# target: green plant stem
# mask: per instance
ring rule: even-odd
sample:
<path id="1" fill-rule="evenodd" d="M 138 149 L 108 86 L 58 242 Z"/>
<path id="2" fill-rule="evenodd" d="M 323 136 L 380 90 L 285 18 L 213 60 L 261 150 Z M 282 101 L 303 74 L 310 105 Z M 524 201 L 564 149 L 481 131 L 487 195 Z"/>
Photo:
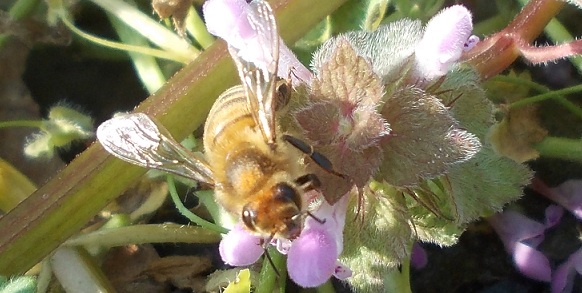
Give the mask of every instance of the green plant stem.
<path id="1" fill-rule="evenodd" d="M 39 0 L 18 0 L 13 4 L 7 14 L 14 20 L 19 20 L 31 14 L 41 1 Z M 2 49 L 7 41 L 11 35 L 5 34 L 0 34 L 0 49 Z"/>
<path id="2" fill-rule="evenodd" d="M 137 32 L 159 47 L 175 56 L 180 60 L 185 60 L 189 61 L 194 59 L 200 52 L 171 30 L 163 26 L 149 16 L 140 11 L 135 7 L 121 0 L 90 0 L 92 2 L 131 27 Z"/>
<path id="3" fill-rule="evenodd" d="M 41 128 L 43 124 L 43 120 L 14 120 L 10 121 L 0 121 L 0 128 L 19 127 L 26 127 Z"/>
<path id="4" fill-rule="evenodd" d="M 188 15 L 186 19 L 186 29 L 203 48 L 206 49 L 214 42 L 215 38 L 207 31 L 206 26 L 202 19 L 196 10 L 192 6 L 189 10 Z"/>
<path id="5" fill-rule="evenodd" d="M 396 269 L 387 275 L 384 283 L 386 287 L 386 291 L 388 292 L 411 293 L 412 291 L 410 285 L 410 259 L 402 261 L 400 269 Z"/>
<path id="6" fill-rule="evenodd" d="M 564 107 L 582 119 L 582 109 L 575 104 L 571 102 L 562 95 L 558 94 L 556 95 L 557 91 L 553 91 L 548 88 L 544 86 L 529 80 L 528 80 L 515 76 L 498 75 L 490 79 L 493 81 L 508 82 L 513 83 L 519 85 L 526 86 L 535 90 L 538 92 L 550 95 L 552 94 L 554 95 L 547 98 L 553 98 Z M 527 98 L 511 104 L 509 108 L 520 107 L 518 102 L 520 102 L 530 98 Z M 518 107 L 513 105 L 518 103 Z M 537 101 L 534 100 L 532 103 Z M 524 104 L 520 106 L 524 106 Z"/>
<path id="7" fill-rule="evenodd" d="M 114 228 L 103 229 L 74 237 L 66 241 L 63 245 L 70 246 L 93 246 L 112 247 L 130 244 L 157 243 L 215 243 L 220 241 L 221 237 L 219 233 L 207 230 L 199 227 L 174 224 L 146 224 L 144 225 L 136 225 Z"/>
<path id="8" fill-rule="evenodd" d="M 213 190 L 203 190 L 198 192 L 197 190 L 196 195 L 200 201 L 206 208 L 209 213 L 216 224 L 222 227 L 231 228 L 236 224 L 236 219 L 216 202 Z"/>
<path id="9" fill-rule="evenodd" d="M 62 22 L 74 33 L 96 44 L 110 48 L 114 49 L 143 54 L 159 58 L 173 61 L 185 64 L 192 60 L 188 57 L 185 57 L 173 54 L 170 52 L 152 48 L 139 46 L 129 45 L 123 43 L 111 41 L 86 33 L 75 26 L 68 17 L 63 15 L 61 18 Z"/>
<path id="10" fill-rule="evenodd" d="M 535 103 L 565 95 L 576 93 L 582 91 L 582 84 L 574 86 L 538 95 L 531 97 L 525 98 L 510 104 L 510 109 L 518 108 L 524 106 Z"/>
<path id="11" fill-rule="evenodd" d="M 185 207 L 180 199 L 176 189 L 175 183 L 172 175 L 167 175 L 167 181 L 171 197 L 179 212 L 184 216 L 194 223 L 205 229 L 224 234 L 228 232 L 228 229 L 226 229 L 213 223 L 207 221 L 197 215 L 193 213 Z"/>
<path id="12" fill-rule="evenodd" d="M 145 87 L 151 95 L 160 88 L 166 81 L 161 69 L 154 57 L 150 55 L 136 53 L 128 51 L 131 60 L 137 74 L 144 87 Z M 135 45 L 139 47 L 147 47 L 148 45 L 147 39 L 140 35 L 135 33 L 132 29 L 126 26 L 123 22 L 109 14 L 107 15 L 117 33 L 121 41 L 125 44 Z"/>
<path id="13" fill-rule="evenodd" d="M 554 137 L 548 136 L 538 143 L 533 146 L 540 154 L 543 157 L 556 158 L 575 161 L 582 162 L 582 139 L 573 139 L 558 137 Z"/>
<path id="14" fill-rule="evenodd" d="M 274 291 L 278 281 L 279 283 L 279 287 L 284 289 L 287 272 L 286 267 L 286 257 L 280 253 L 275 249 L 271 247 L 267 252 L 272 259 L 273 263 L 269 262 L 265 254 L 259 278 L 259 281 L 256 288 L 256 293 L 270 293 Z"/>
<path id="15" fill-rule="evenodd" d="M 146 169 L 130 165 L 110 155 L 97 142 L 77 157 L 63 170 L 12 210 L 0 219 L 0 275 L 22 274 L 50 253 L 59 245 L 78 231 L 104 207 L 144 174 Z M 222 91 L 236 83 L 237 74 L 223 42 L 215 42 L 212 46 L 170 79 L 160 90 L 137 107 L 136 111 L 145 113 L 154 118 L 167 128 L 179 142 L 202 124 L 213 102 Z M 271 2 L 276 15 L 282 37 L 288 43 L 293 43 L 327 15 L 343 4 L 345 0 L 314 1 L 310 0 L 280 0 Z M 301 15 L 302 21 L 297 22 L 297 15 Z"/>

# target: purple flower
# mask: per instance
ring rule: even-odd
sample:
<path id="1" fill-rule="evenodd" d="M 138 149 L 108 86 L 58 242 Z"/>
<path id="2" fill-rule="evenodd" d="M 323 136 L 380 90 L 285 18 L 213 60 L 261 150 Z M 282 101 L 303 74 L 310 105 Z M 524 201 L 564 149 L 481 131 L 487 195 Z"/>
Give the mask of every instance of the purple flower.
<path id="1" fill-rule="evenodd" d="M 332 276 L 334 276 L 339 279 L 344 279 L 351 276 L 351 271 L 337 260 L 343 249 L 343 231 L 349 198 L 349 194 L 344 196 L 333 206 L 329 205 L 326 201 L 323 201 L 317 210 L 313 213 L 316 218 L 326 221 L 322 223 L 310 216 L 306 219 L 304 228 L 298 239 L 293 242 L 288 254 L 288 270 L 290 278 L 302 287 L 316 287 L 324 283 Z"/>
<path id="2" fill-rule="evenodd" d="M 571 254 L 569 258 L 557 268 L 552 277 L 551 289 L 552 293 L 556 293 L 571 292 L 573 288 L 575 273 L 582 275 L 582 247 L 579 250 L 572 254 Z"/>
<path id="3" fill-rule="evenodd" d="M 315 287 L 324 283 L 333 276 L 339 279 L 344 279 L 351 276 L 351 271 L 336 260 L 343 249 L 343 229 L 349 196 L 345 195 L 334 207 L 323 201 L 317 210 L 313 212 L 313 216 L 325 221 L 321 223 L 311 216 L 306 219 L 304 227 L 299 237 L 293 241 L 285 239 L 276 239 L 271 244 L 275 245 L 281 253 L 287 253 L 288 257 L 287 263 L 289 275 L 294 282 L 303 287 Z M 261 242 L 261 238 L 250 234 L 239 223 L 220 241 L 219 252 L 224 262 L 234 266 L 242 266 L 249 265 L 257 261 L 264 252 Z"/>
<path id="4" fill-rule="evenodd" d="M 471 36 L 472 28 L 472 14 L 463 6 L 459 5 L 455 5 L 442 10 L 427 23 L 423 37 L 416 47 L 415 54 L 415 68 L 416 76 L 425 81 L 430 82 L 446 74 L 453 64 L 457 62 L 464 51 L 473 47 L 478 40 L 477 36 Z"/>
<path id="5" fill-rule="evenodd" d="M 272 41 L 269 35 L 262 34 L 253 28 L 255 23 L 262 20 L 252 4 L 248 4 L 245 0 L 209 0 L 204 3 L 203 11 L 208 31 L 212 34 L 217 36 L 225 40 L 231 48 L 234 48 L 239 56 L 249 62 L 253 62 L 258 67 L 263 67 L 273 61 L 272 50 L 269 46 Z M 283 78 L 291 77 L 294 85 L 305 82 L 308 83 L 311 78 L 311 73 L 296 57 L 279 37 L 279 65 L 277 75 Z"/>
<path id="6" fill-rule="evenodd" d="M 224 236 L 219 245 L 219 252 L 223 261 L 227 264 L 234 266 L 246 266 L 255 263 L 265 251 L 261 245 L 261 238 L 253 235 L 249 233 L 242 227 L 241 223 L 237 223 L 237 225 Z"/>
<path id="7" fill-rule="evenodd" d="M 563 209 L 557 206 L 553 205 L 546 208 L 546 220 L 543 224 L 530 219 L 519 213 L 511 210 L 497 214 L 487 219 L 501 239 L 505 247 L 506 251 L 512 255 L 515 266 L 521 273 L 530 278 L 539 281 L 550 282 L 552 275 L 550 264 L 546 256 L 535 248 L 544 240 L 544 232 L 558 223 L 563 213 Z"/>
<path id="8" fill-rule="evenodd" d="M 539 193 L 559 204 L 566 209 L 571 212 L 574 216 L 580 220 L 582 220 L 582 180 L 568 180 L 556 187 L 550 188 L 538 178 L 535 178 L 532 182 L 532 187 Z"/>
<path id="9" fill-rule="evenodd" d="M 413 245 L 412 249 L 411 258 L 411 266 L 415 268 L 416 269 L 420 269 L 424 268 L 427 264 L 428 263 L 428 259 L 427 254 L 424 248 L 417 242 L 416 241 Z"/>

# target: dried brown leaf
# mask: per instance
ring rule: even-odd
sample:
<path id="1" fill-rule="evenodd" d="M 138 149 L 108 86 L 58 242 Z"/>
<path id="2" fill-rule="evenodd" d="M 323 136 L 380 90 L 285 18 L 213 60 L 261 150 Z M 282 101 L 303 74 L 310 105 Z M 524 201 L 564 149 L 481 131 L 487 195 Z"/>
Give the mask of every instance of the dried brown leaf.
<path id="1" fill-rule="evenodd" d="M 169 292 L 169 288 L 168 284 L 158 282 L 151 278 L 143 277 L 142 273 L 149 267 L 152 262 L 159 258 L 158 254 L 151 245 L 127 245 L 129 246 L 117 247 L 111 249 L 103 262 L 102 269 L 117 291 L 118 292 Z"/>
<path id="2" fill-rule="evenodd" d="M 190 7 L 192 6 L 193 0 L 153 0 L 152 5 L 153 9 L 160 18 L 167 18 L 171 16 L 173 21 L 174 26 L 179 35 L 183 37 L 186 36 L 185 27 L 185 21 Z"/>
<path id="3" fill-rule="evenodd" d="M 506 114 L 503 120 L 492 128 L 489 138 L 496 152 L 500 154 L 508 157 L 520 163 L 538 158 L 540 153 L 531 146 L 541 141 L 547 136 L 548 131 L 540 126 L 536 106 L 526 106 L 515 109 L 509 110 Z"/>
<path id="4" fill-rule="evenodd" d="M 211 260 L 209 256 L 182 256 L 179 255 L 175 256 L 170 256 L 157 259 L 151 262 L 148 268 L 144 272 L 144 274 L 148 275 L 161 282 L 171 281 L 195 276 L 207 271 L 211 268 Z"/>

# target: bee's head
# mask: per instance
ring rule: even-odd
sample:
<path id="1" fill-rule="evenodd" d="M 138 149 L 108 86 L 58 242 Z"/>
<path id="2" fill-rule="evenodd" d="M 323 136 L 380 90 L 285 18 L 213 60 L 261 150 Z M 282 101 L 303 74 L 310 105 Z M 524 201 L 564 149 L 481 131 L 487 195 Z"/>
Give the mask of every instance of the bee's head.
<path id="1" fill-rule="evenodd" d="M 272 236 L 289 239 L 293 239 L 298 237 L 302 228 L 302 224 L 301 207 L 302 203 L 300 193 L 293 187 L 287 183 L 281 182 L 272 187 L 263 200 L 251 201 L 243 207 L 242 214 L 242 220 L 248 230 L 259 235 L 268 237 Z"/>

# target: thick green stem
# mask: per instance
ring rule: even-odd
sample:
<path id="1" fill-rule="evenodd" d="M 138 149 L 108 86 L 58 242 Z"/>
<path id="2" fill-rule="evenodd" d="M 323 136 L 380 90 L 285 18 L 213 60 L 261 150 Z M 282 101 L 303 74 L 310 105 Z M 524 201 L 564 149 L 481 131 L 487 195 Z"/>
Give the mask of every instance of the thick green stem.
<path id="1" fill-rule="evenodd" d="M 532 146 L 539 152 L 542 157 L 552 158 L 556 158 L 575 161 L 582 162 L 582 140 L 578 139 L 573 139 L 558 137 L 546 137 L 540 142 Z"/>
<path id="2" fill-rule="evenodd" d="M 66 241 L 64 245 L 69 246 L 95 246 L 112 247 L 130 244 L 157 243 L 215 243 L 221 240 L 220 234 L 215 232 L 206 230 L 199 227 L 174 224 L 146 224 L 144 225 L 136 225 L 114 228 L 103 229 L 74 237 Z"/>
<path id="3" fill-rule="evenodd" d="M 201 46 L 205 49 L 207 48 L 214 42 L 215 38 L 208 32 L 204 23 L 197 11 L 193 8 L 191 8 L 188 14 L 186 21 L 186 28 L 188 31 Z"/>

